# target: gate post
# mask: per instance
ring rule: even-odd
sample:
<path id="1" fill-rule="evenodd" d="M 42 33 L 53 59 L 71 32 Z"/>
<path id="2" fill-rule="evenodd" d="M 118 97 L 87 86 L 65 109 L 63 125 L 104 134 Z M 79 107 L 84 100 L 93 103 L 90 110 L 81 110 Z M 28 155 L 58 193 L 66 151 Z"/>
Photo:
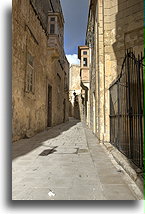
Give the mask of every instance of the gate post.
<path id="1" fill-rule="evenodd" d="M 142 72 L 141 63 L 142 65 L 142 59 L 141 61 L 139 54 L 138 56 L 137 73 L 138 89 L 138 114 L 139 130 L 140 143 L 139 146 L 139 164 L 142 169 L 143 165 L 143 135 L 142 130 L 143 132 L 142 125 L 142 118 L 143 112 L 141 98 L 142 98 L 141 95 L 141 77 L 140 72 Z M 141 59 L 142 57 L 142 52 L 141 54 Z"/>

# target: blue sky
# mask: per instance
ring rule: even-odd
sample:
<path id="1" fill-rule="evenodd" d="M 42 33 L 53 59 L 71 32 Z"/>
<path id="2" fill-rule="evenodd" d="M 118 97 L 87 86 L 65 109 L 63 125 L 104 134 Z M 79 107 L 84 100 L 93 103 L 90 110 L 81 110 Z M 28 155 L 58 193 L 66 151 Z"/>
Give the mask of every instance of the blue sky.
<path id="1" fill-rule="evenodd" d="M 78 46 L 80 45 L 84 45 L 85 43 L 85 39 L 87 23 L 88 15 L 88 1 L 90 0 L 60 0 L 61 2 L 63 12 L 65 21 L 65 26 L 64 45 L 66 55 L 73 56 L 76 58 L 76 55 L 78 51 Z"/>

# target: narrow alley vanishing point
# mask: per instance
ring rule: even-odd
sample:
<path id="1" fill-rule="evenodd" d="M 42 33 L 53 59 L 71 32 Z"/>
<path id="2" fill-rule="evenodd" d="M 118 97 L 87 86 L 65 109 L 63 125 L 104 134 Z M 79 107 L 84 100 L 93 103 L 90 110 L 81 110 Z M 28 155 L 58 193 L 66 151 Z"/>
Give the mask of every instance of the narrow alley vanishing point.
<path id="1" fill-rule="evenodd" d="M 13 200 L 136 200 L 138 196 L 133 191 L 136 187 L 132 180 L 127 175 L 109 156 L 102 146 L 98 143 L 96 143 L 97 139 L 85 125 L 78 120 L 70 118 L 70 121 L 62 125 L 59 125 L 51 129 L 45 131 L 29 139 L 23 139 L 13 144 L 13 185 L 12 196 Z"/>

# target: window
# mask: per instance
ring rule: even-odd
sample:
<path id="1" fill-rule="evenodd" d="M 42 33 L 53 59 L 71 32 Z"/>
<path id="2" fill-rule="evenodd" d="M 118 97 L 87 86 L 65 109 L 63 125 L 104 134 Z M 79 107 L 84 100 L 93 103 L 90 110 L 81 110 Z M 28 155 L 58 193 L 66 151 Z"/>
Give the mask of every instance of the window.
<path id="1" fill-rule="evenodd" d="M 83 55 L 87 55 L 87 51 L 83 51 Z"/>
<path id="2" fill-rule="evenodd" d="M 61 78 L 59 74 L 57 72 L 57 91 L 59 95 L 61 91 Z"/>
<path id="3" fill-rule="evenodd" d="M 27 63 L 26 78 L 26 92 L 32 92 L 33 94 L 34 90 L 34 56 L 32 56 L 28 51 L 27 56 Z"/>
<path id="4" fill-rule="evenodd" d="M 56 22 L 56 17 L 51 17 L 49 18 L 50 22 L 49 27 L 50 29 L 49 30 L 50 34 L 55 34 L 55 30 L 56 32 L 55 27 L 56 23 L 55 20 Z"/>
<path id="5" fill-rule="evenodd" d="M 85 66 L 86 68 L 87 64 L 87 58 L 83 58 L 83 66 Z"/>
<path id="6" fill-rule="evenodd" d="M 55 24 L 50 24 L 50 34 L 55 34 Z"/>
<path id="7" fill-rule="evenodd" d="M 51 17 L 50 19 L 52 22 L 55 21 L 55 17 Z"/>
<path id="8" fill-rule="evenodd" d="M 29 67 L 28 66 L 27 73 L 27 91 L 29 92 L 33 92 L 33 69 Z"/>

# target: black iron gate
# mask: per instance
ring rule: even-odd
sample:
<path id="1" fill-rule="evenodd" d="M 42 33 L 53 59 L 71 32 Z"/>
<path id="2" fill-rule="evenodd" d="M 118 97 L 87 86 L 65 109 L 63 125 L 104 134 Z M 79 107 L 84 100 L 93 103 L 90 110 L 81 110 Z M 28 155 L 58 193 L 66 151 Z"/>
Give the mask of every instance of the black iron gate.
<path id="1" fill-rule="evenodd" d="M 134 53 L 127 51 L 122 65 L 122 69 L 120 74 L 116 80 L 112 84 L 110 87 L 110 140 L 112 144 L 116 147 L 131 160 L 140 168 L 143 169 L 143 66 L 144 68 L 143 62 L 144 58 L 141 53 L 137 58 Z"/>

